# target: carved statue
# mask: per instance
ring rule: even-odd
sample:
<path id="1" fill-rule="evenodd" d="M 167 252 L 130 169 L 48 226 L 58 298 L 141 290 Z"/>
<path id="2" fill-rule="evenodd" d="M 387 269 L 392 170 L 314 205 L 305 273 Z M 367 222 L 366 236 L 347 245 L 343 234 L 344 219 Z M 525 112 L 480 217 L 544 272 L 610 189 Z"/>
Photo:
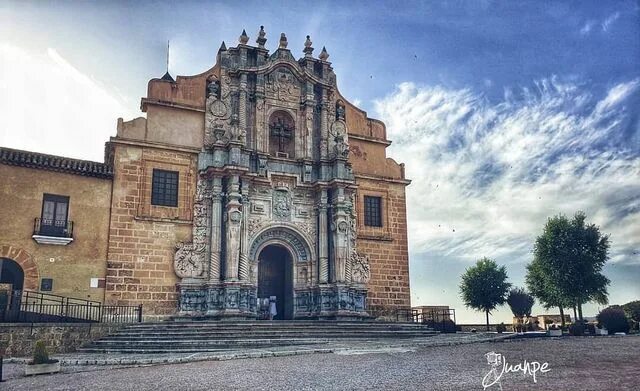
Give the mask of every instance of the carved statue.
<path id="1" fill-rule="evenodd" d="M 345 108 L 344 103 L 341 102 L 343 101 L 337 101 L 336 104 L 336 110 L 335 108 L 336 116 L 336 120 L 340 120 L 344 121 L 345 119 Z"/>
<path id="2" fill-rule="evenodd" d="M 216 99 L 219 99 L 219 82 L 216 80 L 211 80 L 207 85 L 207 98 L 212 97 Z"/>

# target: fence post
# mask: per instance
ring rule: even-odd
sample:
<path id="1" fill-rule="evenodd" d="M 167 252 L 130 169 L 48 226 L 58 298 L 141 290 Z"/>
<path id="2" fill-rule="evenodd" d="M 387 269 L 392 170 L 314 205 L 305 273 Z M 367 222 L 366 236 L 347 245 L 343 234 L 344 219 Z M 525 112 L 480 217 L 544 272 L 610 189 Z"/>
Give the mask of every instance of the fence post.
<path id="1" fill-rule="evenodd" d="M 142 304 L 139 304 L 138 309 L 138 323 L 141 323 L 142 321 Z"/>
<path id="2" fill-rule="evenodd" d="M 3 355 L 0 355 L 0 382 L 3 382 Z"/>

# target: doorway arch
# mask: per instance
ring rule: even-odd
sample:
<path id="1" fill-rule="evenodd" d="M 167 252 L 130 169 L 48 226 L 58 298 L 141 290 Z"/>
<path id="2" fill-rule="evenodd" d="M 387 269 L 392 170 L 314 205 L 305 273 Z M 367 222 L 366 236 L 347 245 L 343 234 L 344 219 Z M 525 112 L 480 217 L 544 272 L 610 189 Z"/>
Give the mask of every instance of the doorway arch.
<path id="1" fill-rule="evenodd" d="M 31 254 L 22 248 L 9 245 L 0 245 L 0 258 L 9 259 L 18 264 L 23 272 L 24 276 L 23 285 L 23 290 L 37 291 L 39 283 L 39 275 L 37 266 Z"/>
<path id="2" fill-rule="evenodd" d="M 22 291 L 24 288 L 24 272 L 21 266 L 16 262 L 11 259 L 7 258 L 0 258 L 0 284 L 11 284 L 11 291 Z"/>
<path id="3" fill-rule="evenodd" d="M 260 251 L 258 259 L 258 298 L 262 299 L 276 296 L 276 311 L 275 320 L 288 320 L 293 319 L 294 308 L 293 301 L 293 258 L 290 252 L 286 247 L 276 244 L 269 244 Z"/>

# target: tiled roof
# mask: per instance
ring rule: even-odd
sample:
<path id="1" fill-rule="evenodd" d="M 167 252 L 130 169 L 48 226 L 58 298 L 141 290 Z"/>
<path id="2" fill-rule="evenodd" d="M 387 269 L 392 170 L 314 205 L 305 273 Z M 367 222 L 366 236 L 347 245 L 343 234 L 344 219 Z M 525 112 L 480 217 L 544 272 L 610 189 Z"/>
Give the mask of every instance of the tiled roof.
<path id="1" fill-rule="evenodd" d="M 0 164 L 11 165 L 53 171 L 100 178 L 113 178 L 113 169 L 110 165 L 102 163 L 90 161 L 69 158 L 33 152 L 0 147 Z"/>

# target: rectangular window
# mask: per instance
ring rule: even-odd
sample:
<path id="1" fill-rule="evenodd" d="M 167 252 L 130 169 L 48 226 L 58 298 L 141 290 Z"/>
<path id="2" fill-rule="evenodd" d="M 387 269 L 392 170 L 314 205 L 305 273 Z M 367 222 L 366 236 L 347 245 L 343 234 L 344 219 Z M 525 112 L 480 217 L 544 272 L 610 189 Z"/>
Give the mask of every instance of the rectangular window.
<path id="1" fill-rule="evenodd" d="M 153 169 L 152 188 L 152 195 L 151 204 L 154 205 L 176 207 L 178 206 L 178 195 L 179 173 L 175 171 L 169 171 L 157 169 Z"/>
<path id="2" fill-rule="evenodd" d="M 368 196 L 364 196 L 364 222 L 365 226 L 382 227 L 382 214 L 381 209 L 382 201 L 381 197 Z"/>
<path id="3" fill-rule="evenodd" d="M 67 228 L 69 197 L 65 196 L 49 194 L 43 194 L 43 202 L 40 226 L 39 234 L 47 236 L 64 236 Z"/>

